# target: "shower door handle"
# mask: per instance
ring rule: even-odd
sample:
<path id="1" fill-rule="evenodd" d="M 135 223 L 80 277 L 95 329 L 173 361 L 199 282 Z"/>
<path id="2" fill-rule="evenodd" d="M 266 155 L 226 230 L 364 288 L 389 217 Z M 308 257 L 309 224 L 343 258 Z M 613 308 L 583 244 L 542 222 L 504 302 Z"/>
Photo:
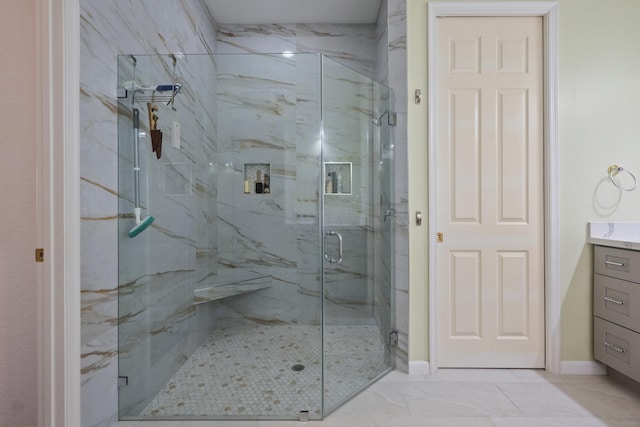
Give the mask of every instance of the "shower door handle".
<path id="1" fill-rule="evenodd" d="M 343 238 L 341 234 L 333 230 L 329 230 L 331 231 L 325 233 L 324 237 L 325 241 L 325 251 L 324 256 L 325 260 L 332 264 L 334 263 L 338 264 L 342 262 L 343 258 Z M 338 239 L 338 258 L 332 258 L 327 252 L 327 244 L 326 242 L 327 238 L 335 235 Z"/>

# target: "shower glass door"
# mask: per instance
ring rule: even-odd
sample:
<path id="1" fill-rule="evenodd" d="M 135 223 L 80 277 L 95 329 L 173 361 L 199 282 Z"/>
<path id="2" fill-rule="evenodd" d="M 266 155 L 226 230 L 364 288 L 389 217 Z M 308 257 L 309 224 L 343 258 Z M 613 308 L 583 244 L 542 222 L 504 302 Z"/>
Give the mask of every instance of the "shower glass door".
<path id="1" fill-rule="evenodd" d="M 237 420 L 322 418 L 322 288 L 320 195 L 317 190 L 321 167 L 320 55 L 219 54 L 177 56 L 175 65 L 170 55 L 127 55 L 119 58 L 119 288 L 119 407 L 121 420 Z M 154 223 L 133 238 L 127 235 L 136 222 L 134 215 L 135 136 L 139 139 L 140 191 L 143 216 L 154 215 Z M 164 142 L 160 153 L 153 151 L 150 115 L 155 114 Z M 179 93 L 169 97 L 155 89 L 175 82 L 181 85 Z M 133 110 L 139 110 L 139 132 L 134 135 Z M 171 122 L 179 119 L 179 139 Z"/>
<path id="2" fill-rule="evenodd" d="M 393 162 L 391 90 L 319 54 L 218 54 L 214 55 L 126 55 L 118 58 L 118 338 L 119 414 L 121 420 L 320 420 L 393 367 L 392 324 L 392 166 Z M 155 217 L 148 227 L 133 234 L 139 207 L 143 218 Z"/>
<path id="3" fill-rule="evenodd" d="M 392 220 L 391 198 L 393 148 L 390 129 L 396 117 L 390 111 L 393 100 L 390 89 L 324 56 L 322 64 L 323 175 L 322 179 L 324 260 L 323 278 L 324 314 L 324 380 L 323 411 L 326 416 L 393 367 L 395 357 L 393 344 L 391 302 Z"/>

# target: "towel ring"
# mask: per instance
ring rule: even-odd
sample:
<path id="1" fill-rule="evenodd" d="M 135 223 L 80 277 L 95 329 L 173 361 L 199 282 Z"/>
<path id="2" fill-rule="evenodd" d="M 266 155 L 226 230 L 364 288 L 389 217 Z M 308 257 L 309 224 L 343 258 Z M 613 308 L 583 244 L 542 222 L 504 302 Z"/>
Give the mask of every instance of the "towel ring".
<path id="1" fill-rule="evenodd" d="M 617 165 L 612 165 L 608 167 L 608 173 L 610 180 L 615 187 L 621 190 L 626 191 L 632 191 L 636 189 L 637 185 L 637 180 L 635 176 L 630 171 L 626 170 L 621 167 Z M 632 185 L 628 187 L 623 187 L 621 183 L 615 182 L 617 181 L 613 178 L 617 175 L 622 172 L 626 172 L 630 176 L 633 181 Z"/>

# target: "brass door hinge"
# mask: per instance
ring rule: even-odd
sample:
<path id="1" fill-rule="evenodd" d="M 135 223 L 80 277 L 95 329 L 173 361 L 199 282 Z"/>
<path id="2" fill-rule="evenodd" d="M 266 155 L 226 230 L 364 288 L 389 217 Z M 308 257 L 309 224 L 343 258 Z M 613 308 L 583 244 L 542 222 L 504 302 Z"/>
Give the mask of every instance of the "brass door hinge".
<path id="1" fill-rule="evenodd" d="M 437 232 L 437 242 L 441 243 L 442 241 L 443 243 L 443 232 Z"/>
<path id="2" fill-rule="evenodd" d="M 36 248 L 35 251 L 35 261 L 38 262 L 44 262 L 44 249 L 42 248 Z"/>

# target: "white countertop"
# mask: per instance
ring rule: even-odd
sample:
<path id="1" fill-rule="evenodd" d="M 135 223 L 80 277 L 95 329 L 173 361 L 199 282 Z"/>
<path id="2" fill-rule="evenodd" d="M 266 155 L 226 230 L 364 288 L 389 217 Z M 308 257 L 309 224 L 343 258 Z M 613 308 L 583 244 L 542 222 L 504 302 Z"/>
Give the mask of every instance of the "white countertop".
<path id="1" fill-rule="evenodd" d="M 594 221 L 588 223 L 589 227 L 587 242 L 592 244 L 604 246 L 629 249 L 636 250 L 640 250 L 640 222 L 602 222 Z"/>

